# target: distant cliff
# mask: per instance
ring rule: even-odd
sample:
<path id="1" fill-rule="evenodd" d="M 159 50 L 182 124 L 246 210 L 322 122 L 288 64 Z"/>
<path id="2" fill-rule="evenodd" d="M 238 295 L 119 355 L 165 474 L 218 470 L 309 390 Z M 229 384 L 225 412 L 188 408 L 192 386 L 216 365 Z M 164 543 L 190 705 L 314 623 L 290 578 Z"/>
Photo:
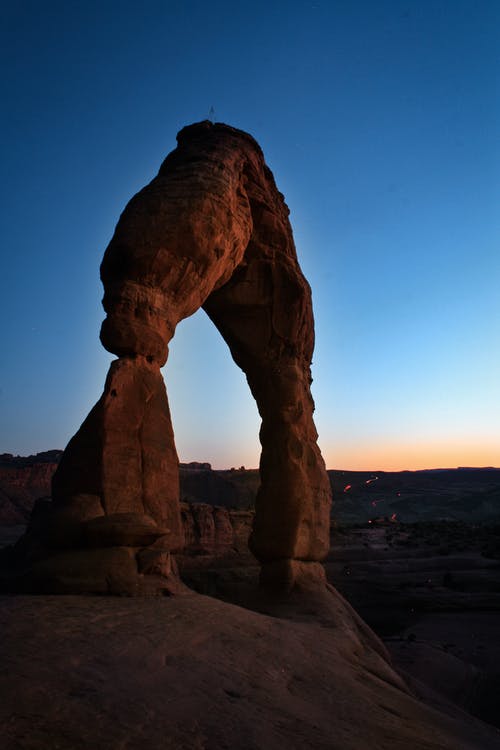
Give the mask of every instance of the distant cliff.
<path id="1" fill-rule="evenodd" d="M 212 470 L 209 464 L 180 464 L 180 478 L 181 500 L 185 502 L 201 502 L 230 508 L 249 509 L 254 507 L 255 498 L 260 482 L 259 473 L 257 469 L 246 470 L 242 467 L 238 469 L 220 470 Z"/>
<path id="2" fill-rule="evenodd" d="M 38 497 L 51 496 L 51 480 L 62 454 L 61 450 L 53 450 L 26 457 L 15 456 L 5 453 L 0 455 L 0 524 L 7 525 L 25 524 L 29 517 L 34 502 Z"/>
<path id="3" fill-rule="evenodd" d="M 440 470 L 392 472 L 359 472 L 332 470 L 328 472 L 333 491 L 334 501 L 332 516 L 342 524 L 365 523 L 386 518 L 406 522 L 433 520 L 457 520 L 475 522 L 500 520 L 500 468 L 460 468 Z M 27 457 L 15 457 L 9 454 L 0 454 L 0 525 L 14 525 L 27 523 L 35 498 L 51 495 L 51 479 L 63 451 L 54 450 Z M 259 486 L 259 471 L 254 469 L 213 470 L 208 462 L 180 463 L 181 502 L 200 504 L 244 511 L 253 509 L 255 497 Z M 198 514 L 203 531 L 200 537 L 205 553 L 210 546 L 208 527 L 209 520 L 202 521 L 202 510 Z M 218 547 L 224 535 L 220 523 L 217 531 Z M 190 528 L 194 528 L 186 516 L 184 520 Z"/>

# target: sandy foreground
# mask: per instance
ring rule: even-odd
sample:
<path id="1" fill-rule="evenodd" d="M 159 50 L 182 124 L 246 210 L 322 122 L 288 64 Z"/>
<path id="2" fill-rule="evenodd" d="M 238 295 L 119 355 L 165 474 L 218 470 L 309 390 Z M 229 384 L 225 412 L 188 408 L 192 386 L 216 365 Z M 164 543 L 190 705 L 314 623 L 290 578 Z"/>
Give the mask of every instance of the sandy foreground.
<path id="1" fill-rule="evenodd" d="M 0 598 L 1 655 L 0 710 L 3 750 L 81 750 L 88 748 L 112 750 L 280 750 L 291 749 L 338 750 L 455 750 L 500 748 L 500 732 L 450 705 L 425 705 L 383 659 L 384 647 L 333 588 L 281 600 L 256 598 L 245 608 L 193 593 L 160 599 L 65 596 L 4 596 Z"/>

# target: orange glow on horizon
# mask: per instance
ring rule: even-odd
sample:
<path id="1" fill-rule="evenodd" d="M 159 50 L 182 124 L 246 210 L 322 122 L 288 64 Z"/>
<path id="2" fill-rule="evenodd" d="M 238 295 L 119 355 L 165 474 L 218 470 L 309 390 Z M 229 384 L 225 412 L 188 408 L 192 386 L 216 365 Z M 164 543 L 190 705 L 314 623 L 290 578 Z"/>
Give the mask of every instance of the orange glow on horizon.
<path id="1" fill-rule="evenodd" d="M 452 439 L 448 441 L 389 441 L 377 444 L 363 443 L 355 446 L 341 443 L 334 447 L 322 447 L 323 456 L 328 469 L 335 469 L 357 471 L 414 471 L 426 469 L 468 467 L 500 467 L 500 439 L 496 448 L 492 444 L 468 443 Z"/>
<path id="2" fill-rule="evenodd" d="M 460 466 L 479 467 L 491 466 L 500 468 L 500 441 L 487 440 L 483 437 L 474 441 L 474 435 L 471 435 L 469 441 L 441 436 L 439 439 L 425 440 L 420 436 L 414 439 L 383 439 L 359 442 L 339 440 L 328 444 L 320 439 L 319 443 L 327 469 L 368 472 L 373 476 L 367 481 L 374 481 L 377 471 L 393 472 L 443 468 L 456 468 Z M 186 451 L 181 449 L 180 453 L 182 461 L 187 462 L 194 460 L 211 462 L 213 468 L 223 470 L 235 466 L 245 465 L 246 468 L 258 469 L 260 452 L 257 445 L 242 442 L 226 449 L 216 446 L 212 454 L 204 449 Z"/>

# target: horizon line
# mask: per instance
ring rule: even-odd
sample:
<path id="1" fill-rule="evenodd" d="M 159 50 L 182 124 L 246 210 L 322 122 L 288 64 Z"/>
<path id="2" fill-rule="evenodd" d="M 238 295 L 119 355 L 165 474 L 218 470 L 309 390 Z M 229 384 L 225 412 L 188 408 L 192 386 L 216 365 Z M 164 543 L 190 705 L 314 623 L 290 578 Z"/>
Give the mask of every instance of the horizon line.
<path id="1" fill-rule="evenodd" d="M 334 471 L 356 473 L 369 473 L 373 474 L 392 473 L 443 471 L 474 470 L 500 470 L 500 466 L 486 465 L 460 465 L 456 466 L 439 466 L 414 469 L 407 468 L 397 469 L 384 469 L 380 468 L 376 469 L 353 469 L 344 467 L 340 468 L 330 467 L 325 469 L 328 471 Z M 203 461 L 196 459 L 188 461 L 184 460 L 179 460 L 179 465 L 183 464 L 187 465 L 192 464 L 208 464 L 215 471 L 227 471 L 244 469 L 246 471 L 259 471 L 259 467 L 247 467 L 243 465 L 220 468 L 214 468 L 210 461 Z M 6 451 L 0 451 L 0 456 L 10 456 L 13 458 L 26 459 L 49 453 L 57 452 L 64 453 L 64 450 L 59 448 L 53 448 L 26 455 L 16 454 Z"/>

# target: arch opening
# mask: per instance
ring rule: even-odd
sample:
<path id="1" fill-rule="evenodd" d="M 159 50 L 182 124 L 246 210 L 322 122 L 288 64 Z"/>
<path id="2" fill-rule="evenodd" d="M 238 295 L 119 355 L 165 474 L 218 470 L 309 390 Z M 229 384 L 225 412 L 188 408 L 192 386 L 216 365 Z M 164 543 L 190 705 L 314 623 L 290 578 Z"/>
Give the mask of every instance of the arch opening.
<path id="1" fill-rule="evenodd" d="M 178 325 L 170 346 L 169 358 L 162 371 L 168 389 L 177 449 L 181 462 L 201 461 L 210 463 L 214 469 L 227 469 L 244 465 L 248 468 L 257 468 L 259 463 L 260 445 L 258 437 L 260 426 L 260 417 L 243 372 L 234 364 L 227 345 L 204 311 L 201 309 Z"/>

